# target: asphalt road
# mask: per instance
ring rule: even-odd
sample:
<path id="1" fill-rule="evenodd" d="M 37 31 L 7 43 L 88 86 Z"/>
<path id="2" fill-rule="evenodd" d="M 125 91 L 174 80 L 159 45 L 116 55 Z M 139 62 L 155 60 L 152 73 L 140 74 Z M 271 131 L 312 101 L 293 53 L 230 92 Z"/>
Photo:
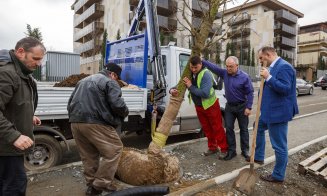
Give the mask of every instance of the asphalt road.
<path id="1" fill-rule="evenodd" d="M 315 134 L 311 134 L 312 131 L 319 132 L 325 132 L 327 135 L 326 127 L 321 127 L 322 122 L 326 121 L 325 117 L 327 113 L 327 90 L 323 90 L 319 87 L 315 87 L 313 95 L 301 95 L 297 98 L 300 112 L 296 117 L 297 119 L 293 121 L 289 125 L 289 129 L 295 129 L 299 126 L 303 128 L 303 127 L 307 127 L 308 131 L 307 135 L 303 134 L 292 136 L 290 142 L 295 139 L 301 141 L 305 141 L 309 138 L 315 139 Z M 146 149 L 151 141 L 150 135 L 146 134 L 140 136 L 135 134 L 131 134 L 123 137 L 122 139 L 124 146 L 142 149 Z M 72 162 L 80 161 L 80 158 L 78 154 L 74 140 L 70 140 L 69 143 L 70 147 L 70 151 L 66 151 L 63 158 L 62 164 L 66 164 Z M 189 135 L 170 136 L 168 139 L 167 144 L 170 144 L 189 140 L 194 138 L 194 135 L 188 134 Z M 249 127 L 251 128 L 255 118 L 257 98 L 255 95 L 255 98 L 251 116 L 250 117 Z M 235 126 L 235 130 L 238 131 L 238 126 L 236 121 Z M 312 114 L 314 115 L 308 116 L 304 116 Z M 305 121 L 301 119 L 306 119 Z M 257 94 L 257 91 L 254 93 Z M 310 121 L 310 123 L 307 122 Z"/>

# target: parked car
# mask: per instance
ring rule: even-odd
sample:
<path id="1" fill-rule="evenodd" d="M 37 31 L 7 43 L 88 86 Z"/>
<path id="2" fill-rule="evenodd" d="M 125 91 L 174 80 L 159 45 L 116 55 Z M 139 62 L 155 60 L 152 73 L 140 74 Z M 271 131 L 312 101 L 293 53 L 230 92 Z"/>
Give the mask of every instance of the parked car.
<path id="1" fill-rule="evenodd" d="M 327 86 L 327 74 L 325 74 L 322 79 L 320 85 L 322 89 L 322 90 L 326 90 Z"/>
<path id="2" fill-rule="evenodd" d="M 313 93 L 313 85 L 307 82 L 302 79 L 296 79 L 296 95 L 298 96 L 300 94 L 308 94 L 312 95 Z"/>
<path id="3" fill-rule="evenodd" d="M 314 83 L 314 87 L 320 87 L 321 85 L 321 81 L 323 77 L 323 76 L 319 77 Z"/>

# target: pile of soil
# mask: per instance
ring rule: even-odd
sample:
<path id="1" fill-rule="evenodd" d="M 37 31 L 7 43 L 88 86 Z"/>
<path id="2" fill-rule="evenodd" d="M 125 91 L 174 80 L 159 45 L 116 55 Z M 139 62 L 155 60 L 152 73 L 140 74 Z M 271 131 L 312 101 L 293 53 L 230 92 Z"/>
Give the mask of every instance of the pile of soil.
<path id="1" fill-rule="evenodd" d="M 91 74 L 87 74 L 81 73 L 83 74 L 78 74 L 69 76 L 69 77 L 62 81 L 58 83 L 55 83 L 54 87 L 75 87 L 78 82 L 79 81 L 86 77 L 90 75 Z"/>
<path id="2" fill-rule="evenodd" d="M 175 157 L 163 152 L 158 154 L 150 154 L 145 151 L 140 150 L 132 148 L 124 148 L 116 174 L 120 180 L 131 185 L 135 185 L 139 186 L 144 185 L 153 185 L 167 183 L 172 182 L 176 180 L 180 177 L 180 169 L 179 160 Z M 138 174 L 136 175 L 130 175 L 132 174 Z"/>

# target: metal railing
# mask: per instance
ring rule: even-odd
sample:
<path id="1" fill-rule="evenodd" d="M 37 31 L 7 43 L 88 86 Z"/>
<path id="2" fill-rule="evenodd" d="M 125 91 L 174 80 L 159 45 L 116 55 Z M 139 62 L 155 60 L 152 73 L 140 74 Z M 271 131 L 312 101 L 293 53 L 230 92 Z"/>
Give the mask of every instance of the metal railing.
<path id="1" fill-rule="evenodd" d="M 248 14 L 242 14 L 242 15 L 236 18 L 232 19 L 230 19 L 230 21 L 228 23 L 229 26 L 235 25 L 249 21 L 248 22 L 251 20 L 251 16 Z"/>
<path id="2" fill-rule="evenodd" d="M 102 40 L 98 39 L 94 39 L 92 40 L 91 40 L 87 42 L 82 44 L 74 50 L 76 51 L 74 52 L 81 53 L 79 54 L 86 52 L 91 51 L 89 50 L 95 49 L 96 46 L 101 46 Z"/>
<path id="3" fill-rule="evenodd" d="M 87 10 L 77 17 L 76 18 L 74 22 L 74 27 L 79 28 L 83 27 L 81 26 L 82 22 L 94 16 L 95 17 L 103 16 L 104 14 L 104 6 L 100 4 L 96 3 L 89 7 Z"/>
<path id="4" fill-rule="evenodd" d="M 292 27 L 288 25 L 281 23 L 277 23 L 274 27 L 274 29 L 277 29 L 283 31 L 281 32 L 285 32 L 292 35 L 296 35 L 296 28 L 294 27 Z"/>
<path id="5" fill-rule="evenodd" d="M 298 19 L 299 18 L 295 15 L 285 10 L 277 10 L 279 11 L 275 11 L 275 18 L 279 20 L 285 20 L 291 23 L 296 24 Z"/>
<path id="6" fill-rule="evenodd" d="M 293 40 L 283 36 L 276 36 L 278 37 L 274 37 L 274 42 L 278 42 L 276 43 L 291 47 L 295 48 L 296 46 L 296 40 Z"/>
<path id="7" fill-rule="evenodd" d="M 94 22 L 93 22 L 88 25 L 74 34 L 74 41 L 76 42 L 82 38 L 90 34 L 92 34 L 93 31 L 95 33 L 98 34 L 100 33 L 96 31 L 99 30 L 101 33 L 104 28 L 104 23 L 102 22 L 96 21 Z"/>
<path id="8" fill-rule="evenodd" d="M 192 9 L 196 11 L 203 12 L 205 10 L 209 10 L 209 6 L 208 3 L 202 1 L 196 0 L 192 0 Z"/>

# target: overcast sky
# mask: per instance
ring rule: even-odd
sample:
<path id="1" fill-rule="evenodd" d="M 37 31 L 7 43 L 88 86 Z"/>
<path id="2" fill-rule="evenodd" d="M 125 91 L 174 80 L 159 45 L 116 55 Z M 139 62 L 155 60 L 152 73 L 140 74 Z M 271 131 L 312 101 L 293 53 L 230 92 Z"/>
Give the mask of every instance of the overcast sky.
<path id="1" fill-rule="evenodd" d="M 39 28 L 43 36 L 43 40 L 45 45 L 48 50 L 64 51 L 73 52 L 73 12 L 70 7 L 75 0 L 0 0 L 0 49 L 12 49 L 17 41 L 25 36 L 26 29 L 26 25 L 29 24 L 34 28 Z M 325 5 L 326 1 L 324 0 L 279 0 L 283 3 L 301 12 L 306 16 L 298 21 L 300 25 L 304 25 L 327 21 L 327 9 Z M 244 2 L 243 0 L 238 0 L 239 3 Z"/>

